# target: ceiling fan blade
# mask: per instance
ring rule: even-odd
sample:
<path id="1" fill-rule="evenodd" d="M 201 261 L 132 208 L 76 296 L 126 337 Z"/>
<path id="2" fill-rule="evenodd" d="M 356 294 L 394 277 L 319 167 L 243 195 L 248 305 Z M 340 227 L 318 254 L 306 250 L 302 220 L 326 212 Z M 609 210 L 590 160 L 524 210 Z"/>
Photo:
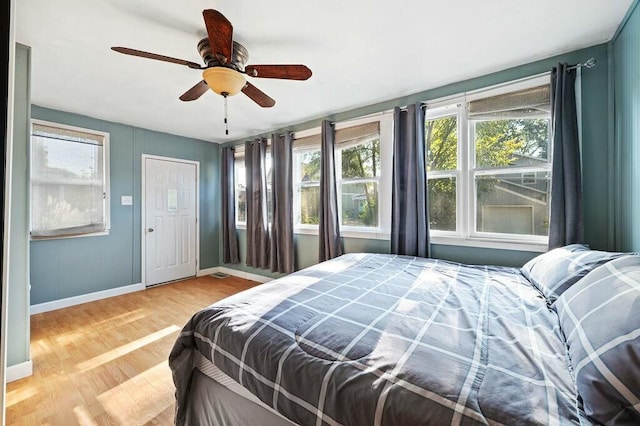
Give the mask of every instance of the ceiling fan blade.
<path id="1" fill-rule="evenodd" d="M 245 72 L 249 75 L 254 77 L 299 80 L 306 80 L 311 77 L 312 71 L 304 65 L 247 65 L 245 68 Z"/>
<path id="2" fill-rule="evenodd" d="M 216 10 L 208 9 L 203 11 L 203 15 L 212 53 L 217 57 L 220 62 L 224 63 L 228 63 L 232 60 L 233 46 L 233 27 L 226 17 Z"/>
<path id="3" fill-rule="evenodd" d="M 242 90 L 242 92 L 255 102 L 262 107 L 271 107 L 275 105 L 275 101 L 263 92 L 249 82 L 248 81 Z"/>
<path id="4" fill-rule="evenodd" d="M 209 87 L 204 80 L 202 80 L 184 93 L 184 94 L 179 97 L 180 100 L 185 101 L 192 101 L 197 99 L 203 95 L 209 88 Z"/>
<path id="5" fill-rule="evenodd" d="M 129 48 L 123 47 L 111 47 L 111 49 L 117 52 L 129 55 L 156 60 L 178 64 L 187 66 L 194 69 L 204 69 L 199 64 L 192 62 L 184 60 L 162 55 L 147 52 Z"/>

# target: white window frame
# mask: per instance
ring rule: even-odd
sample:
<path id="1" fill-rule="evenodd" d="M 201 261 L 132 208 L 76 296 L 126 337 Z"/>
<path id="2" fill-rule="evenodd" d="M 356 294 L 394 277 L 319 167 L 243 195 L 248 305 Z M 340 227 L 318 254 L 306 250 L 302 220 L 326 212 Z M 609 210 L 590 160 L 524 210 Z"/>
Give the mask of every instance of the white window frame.
<path id="1" fill-rule="evenodd" d="M 301 188 L 305 186 L 303 182 L 296 179 L 296 177 L 300 176 L 300 163 L 296 160 L 297 154 L 302 154 L 321 150 L 319 146 L 315 147 L 293 148 L 293 189 L 294 229 L 294 233 L 311 234 L 318 235 L 318 225 L 310 224 L 304 224 L 300 222 L 301 218 L 300 209 L 301 211 Z M 315 184 L 313 185 L 305 185 L 308 186 L 316 186 Z"/>
<path id="2" fill-rule="evenodd" d="M 457 231 L 430 230 L 431 242 L 438 244 L 488 248 L 545 252 L 548 247 L 548 236 L 543 236 L 479 232 L 475 230 L 477 214 L 477 198 L 475 180 L 477 176 L 520 172 L 547 171 L 551 180 L 551 166 L 552 140 L 549 141 L 549 162 L 545 167 L 537 166 L 526 166 L 506 168 L 476 168 L 474 163 L 475 157 L 475 146 L 472 139 L 472 124 L 468 118 L 468 102 L 550 83 L 548 73 L 539 75 L 437 100 L 426 102 L 426 120 L 436 119 L 452 115 L 450 110 L 457 106 L 458 122 L 458 167 L 456 171 L 456 217 Z M 427 179 L 452 176 L 451 171 L 434 171 L 427 174 Z"/>
<path id="3" fill-rule="evenodd" d="M 240 154 L 236 151 L 234 155 L 234 210 L 235 216 L 236 228 L 241 229 L 246 229 L 246 221 L 239 221 L 238 217 L 239 211 L 239 200 L 237 190 L 237 178 L 236 167 L 240 162 L 244 166 L 242 166 L 246 173 L 244 154 L 243 150 Z M 245 204 L 246 202 L 246 181 L 245 183 Z M 246 203 L 245 205 L 245 218 L 246 216 Z"/>
<path id="4" fill-rule="evenodd" d="M 430 236 L 439 236 L 451 238 L 460 238 L 465 234 L 466 226 L 463 225 L 465 215 L 460 207 L 463 205 L 464 194 L 466 194 L 466 183 L 463 177 L 463 168 L 460 166 L 466 162 L 467 154 L 465 147 L 466 135 L 463 130 L 466 126 L 466 114 L 462 114 L 460 111 L 464 104 L 464 98 L 453 98 L 447 104 L 441 105 L 427 106 L 426 120 L 435 120 L 452 116 L 456 116 L 458 141 L 457 152 L 457 169 L 451 170 L 427 171 L 427 179 L 456 178 L 456 231 L 434 230 L 430 230 Z M 426 140 L 425 142 L 425 151 L 426 149 Z"/>
<path id="5" fill-rule="evenodd" d="M 340 224 L 340 232 L 342 237 L 386 240 L 390 239 L 391 217 L 391 208 L 393 141 L 393 111 L 384 112 L 337 123 L 333 126 L 338 130 L 373 122 L 379 122 L 380 146 L 380 174 L 378 182 L 378 227 L 345 226 Z M 341 195 L 342 188 L 341 169 L 341 149 L 353 146 L 349 144 L 334 150 L 334 157 L 336 168 L 336 183 L 339 215 L 340 221 L 342 216 Z M 294 233 L 301 234 L 318 235 L 318 226 L 314 225 L 297 223 L 296 217 L 294 217 Z M 320 134 L 320 127 L 294 133 L 296 139 Z M 297 189 L 300 183 L 294 180 L 294 210 L 298 212 L 300 200 Z M 314 151 L 315 147 L 307 147 L 296 149 L 294 144 L 294 152 Z M 295 169 L 299 166 L 294 162 L 294 179 L 298 176 Z M 365 182 L 367 179 L 355 179 L 359 182 Z"/>
<path id="6" fill-rule="evenodd" d="M 30 239 L 35 241 L 61 239 L 103 236 L 109 235 L 111 227 L 110 214 L 111 207 L 110 200 L 110 134 L 106 132 L 48 121 L 37 119 L 31 119 L 30 132 L 30 141 L 33 136 L 33 125 L 39 125 L 66 130 L 103 136 L 103 185 L 104 201 L 103 205 L 104 211 L 105 228 L 104 231 L 72 235 L 66 235 L 42 237 L 30 237 Z M 32 228 L 32 213 L 33 205 L 29 209 L 29 215 L 30 231 Z M 31 197 L 31 175 L 29 178 L 29 188 L 30 194 L 27 196 Z M 31 150 L 29 155 L 31 156 Z"/>

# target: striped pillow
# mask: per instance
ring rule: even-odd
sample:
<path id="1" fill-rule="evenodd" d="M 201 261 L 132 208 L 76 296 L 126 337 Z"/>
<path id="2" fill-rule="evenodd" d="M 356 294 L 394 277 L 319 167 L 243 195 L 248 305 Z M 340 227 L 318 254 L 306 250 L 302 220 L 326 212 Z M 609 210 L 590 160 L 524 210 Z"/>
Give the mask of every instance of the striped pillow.
<path id="1" fill-rule="evenodd" d="M 575 244 L 551 250 L 534 258 L 525 264 L 521 269 L 522 274 L 542 293 L 549 303 L 553 303 L 568 288 L 595 268 L 611 260 L 624 255 L 624 253 L 615 253 L 591 250 L 583 244 Z"/>
<path id="2" fill-rule="evenodd" d="M 561 329 L 565 336 L 579 394 L 582 398 L 585 412 L 591 419 L 607 424 L 640 424 L 640 255 L 628 255 L 608 262 L 592 271 L 558 298 L 554 306 L 559 316 Z"/>

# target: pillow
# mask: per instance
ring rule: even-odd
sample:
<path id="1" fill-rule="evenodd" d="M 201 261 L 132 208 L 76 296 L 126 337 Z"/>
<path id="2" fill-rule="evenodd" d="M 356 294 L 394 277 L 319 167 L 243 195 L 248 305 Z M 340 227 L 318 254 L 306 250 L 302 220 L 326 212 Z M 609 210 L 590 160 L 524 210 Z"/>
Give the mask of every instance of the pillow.
<path id="1" fill-rule="evenodd" d="M 549 303 L 553 303 L 560 295 L 581 278 L 597 267 L 611 260 L 624 255 L 624 253 L 615 253 L 591 250 L 583 244 L 574 244 L 551 250 L 534 258 L 525 264 L 521 269 L 522 274 L 542 293 Z"/>
<path id="2" fill-rule="evenodd" d="M 595 269 L 561 295 L 554 305 L 559 317 L 561 329 L 565 337 L 578 392 L 583 400 L 584 411 L 590 418 L 606 424 L 640 424 L 640 255 L 627 255 L 611 261 Z"/>

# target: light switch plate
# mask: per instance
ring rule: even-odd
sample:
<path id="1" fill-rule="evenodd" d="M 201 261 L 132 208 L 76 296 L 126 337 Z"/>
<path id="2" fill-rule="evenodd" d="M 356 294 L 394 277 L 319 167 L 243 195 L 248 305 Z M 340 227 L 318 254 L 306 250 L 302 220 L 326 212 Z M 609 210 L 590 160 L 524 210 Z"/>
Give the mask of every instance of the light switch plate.
<path id="1" fill-rule="evenodd" d="M 121 205 L 132 205 L 133 201 L 133 200 L 132 196 L 121 196 Z"/>

